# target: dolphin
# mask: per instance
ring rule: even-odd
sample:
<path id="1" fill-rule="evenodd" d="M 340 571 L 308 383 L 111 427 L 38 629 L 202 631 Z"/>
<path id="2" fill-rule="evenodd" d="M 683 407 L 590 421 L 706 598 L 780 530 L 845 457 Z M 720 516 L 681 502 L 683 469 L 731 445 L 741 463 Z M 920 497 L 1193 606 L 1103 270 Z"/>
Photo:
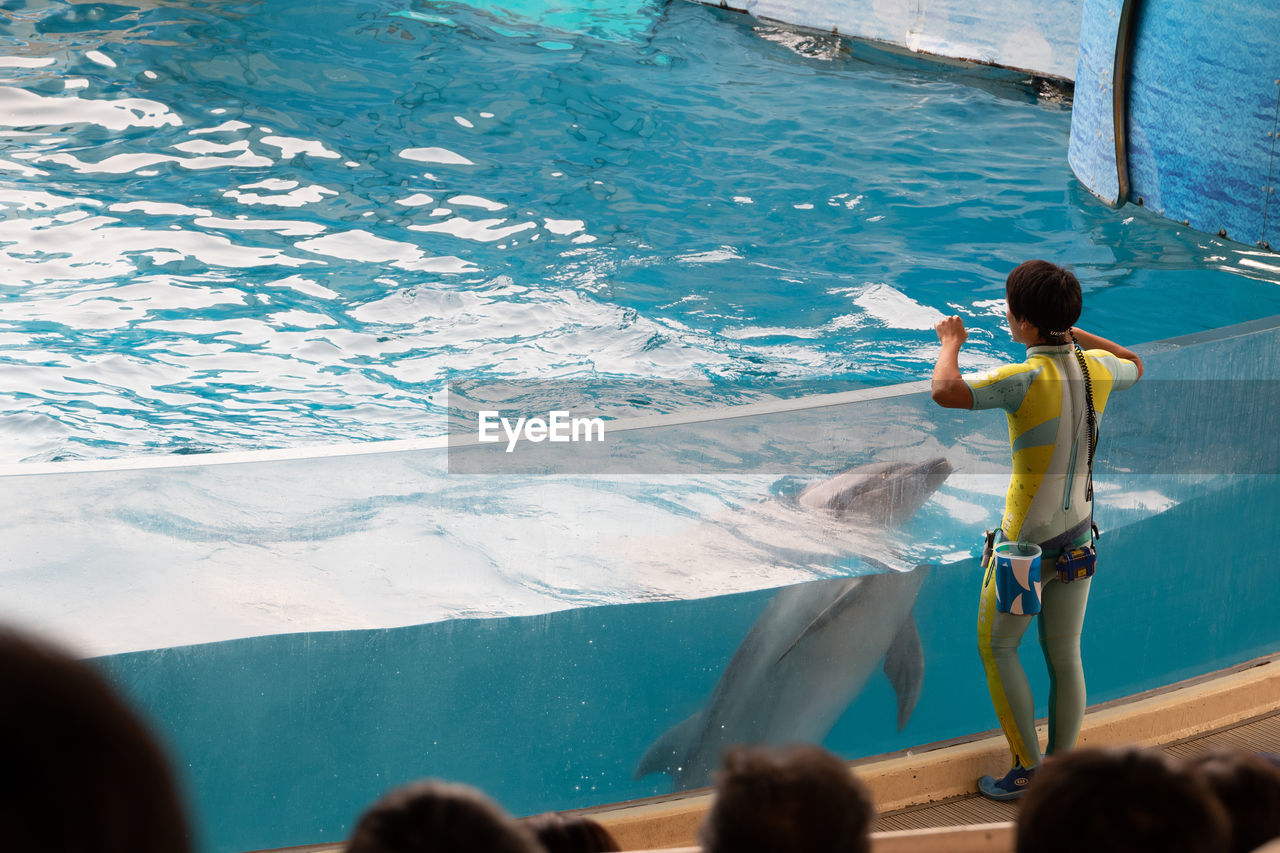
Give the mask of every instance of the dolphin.
<path id="1" fill-rule="evenodd" d="M 883 668 L 897 694 L 897 723 L 899 730 L 908 722 L 920 693 L 924 666 L 921 642 L 911 610 L 929 568 L 920 565 L 914 569 L 815 581 L 782 588 L 775 594 L 737 649 L 703 708 L 659 737 L 640 759 L 635 778 L 665 771 L 679 790 L 706 785 L 728 745 L 741 744 L 821 743 L 883 659 Z M 853 525 L 887 529 L 911 517 L 952 472 L 948 461 L 936 457 L 922 464 L 884 463 L 857 467 L 807 487 L 796 498 L 797 505 Z M 862 555 L 878 565 L 874 554 Z"/>

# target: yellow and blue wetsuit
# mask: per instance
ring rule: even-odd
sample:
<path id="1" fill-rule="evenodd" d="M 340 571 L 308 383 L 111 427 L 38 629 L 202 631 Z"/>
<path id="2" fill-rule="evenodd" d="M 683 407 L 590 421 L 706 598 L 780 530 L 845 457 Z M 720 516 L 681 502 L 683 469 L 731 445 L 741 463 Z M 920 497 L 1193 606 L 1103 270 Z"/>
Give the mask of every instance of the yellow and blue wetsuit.
<path id="1" fill-rule="evenodd" d="M 1026 361 L 963 378 L 973 393 L 973 409 L 1002 408 L 1007 414 L 1013 465 L 1001 527 L 1002 538 L 1041 544 L 1043 551 L 1039 635 L 1050 678 L 1048 753 L 1072 748 L 1081 728 L 1085 706 L 1085 685 L 1080 653 L 1080 638 L 1091 579 L 1065 584 L 1058 581 L 1051 567 L 1062 549 L 1089 543 L 1092 506 L 1086 495 L 1089 445 L 1085 395 L 1078 360 L 1070 344 L 1029 347 Z M 997 612 L 994 573 L 988 566 L 984 576 L 978 619 L 979 647 L 992 700 L 1017 765 L 1030 768 L 1040 764 L 1041 754 L 1034 726 L 1034 699 L 1018 657 L 1018 645 L 1033 616 Z M 1128 388 L 1137 380 L 1137 365 L 1103 350 L 1086 351 L 1095 412 L 1100 420 L 1112 391 Z"/>

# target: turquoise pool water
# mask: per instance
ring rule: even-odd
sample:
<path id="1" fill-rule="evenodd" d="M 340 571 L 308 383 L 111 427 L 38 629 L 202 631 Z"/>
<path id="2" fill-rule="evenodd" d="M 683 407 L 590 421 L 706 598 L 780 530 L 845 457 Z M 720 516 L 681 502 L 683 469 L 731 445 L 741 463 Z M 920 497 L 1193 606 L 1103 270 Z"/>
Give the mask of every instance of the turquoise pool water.
<path id="1" fill-rule="evenodd" d="M 442 433 L 438 394 L 447 378 L 657 377 L 765 384 L 777 379 L 888 382 L 927 376 L 937 313 L 960 312 L 973 327 L 969 364 L 986 364 L 1010 352 L 998 303 L 1006 269 L 1033 254 L 1075 264 L 1088 290 L 1089 322 L 1102 333 L 1134 343 L 1278 312 L 1275 264 L 1132 210 L 1116 217 L 1074 181 L 1065 160 L 1070 103 L 1038 85 L 993 70 L 944 67 L 756 23 L 745 17 L 685 3 L 468 4 L 395 2 L 315 3 L 274 1 L 208 4 L 40 3 L 7 5 L 0 31 L 11 47 L 0 62 L 0 385 L 0 437 L 7 462 L 322 444 Z"/>
<path id="2" fill-rule="evenodd" d="M 1280 313 L 1275 260 L 1133 211 L 1107 211 L 1073 180 L 1065 160 L 1070 105 L 1050 89 L 994 70 L 945 67 L 776 28 L 695 4 L 330 4 L 277 1 L 216 4 L 5 4 L 0 31 L 15 46 L 0 63 L 0 432 L 4 462 L 180 454 L 442 435 L 439 393 L 448 379 L 704 379 L 704 405 L 845 382 L 880 385 L 928 376 L 937 315 L 960 312 L 972 328 L 967 367 L 1012 357 L 1000 299 L 1006 269 L 1028 256 L 1071 262 L 1087 287 L 1088 326 L 1125 342 L 1147 341 Z M 208 850 L 217 853 L 341 839 L 362 807 L 392 784 L 429 774 L 475 783 L 518 813 L 587 805 L 671 790 L 665 776 L 632 779 L 639 757 L 658 735 L 700 707 L 776 586 L 870 570 L 817 534 L 811 551 L 740 541 L 780 489 L 768 466 L 795 464 L 767 420 L 714 437 L 720 457 L 759 455 L 751 474 L 654 478 L 450 477 L 439 453 L 4 476 L 12 500 L 0 608 L 79 641 L 152 717 L 175 751 Z M 1275 650 L 1265 524 L 1278 508 L 1274 475 L 1246 434 L 1196 480 L 1156 468 L 1212 414 L 1213 398 L 1174 412 L 1166 399 L 1136 396 L 1128 418 L 1117 400 L 1103 450 L 1128 449 L 1099 474 L 1114 581 L 1096 592 L 1086 639 L 1092 700 L 1104 700 Z M 954 420 L 918 397 L 815 415 L 803 449 L 826 456 L 815 475 L 883 454 L 947 456 L 958 471 L 893 543 L 933 569 L 915 605 L 928 667 L 920 705 L 899 733 L 888 683 L 875 674 L 825 742 L 850 758 L 992 728 L 973 644 L 973 534 L 997 516 L 1002 485 L 981 479 L 1008 447 L 998 420 Z M 1166 365 L 1168 380 L 1276 377 L 1274 333 L 1238 350 L 1202 347 Z M 1242 424 L 1269 417 L 1244 404 Z"/>

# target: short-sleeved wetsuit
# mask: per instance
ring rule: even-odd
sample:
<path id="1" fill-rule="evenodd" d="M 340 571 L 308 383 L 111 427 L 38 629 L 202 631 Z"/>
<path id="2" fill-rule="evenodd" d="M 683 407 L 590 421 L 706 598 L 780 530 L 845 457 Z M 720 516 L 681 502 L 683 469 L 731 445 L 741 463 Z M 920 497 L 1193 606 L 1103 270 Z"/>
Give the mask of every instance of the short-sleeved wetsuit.
<path id="1" fill-rule="evenodd" d="M 1070 344 L 1029 347 L 1026 361 L 963 377 L 972 392 L 974 409 L 1003 408 L 1007 414 L 1013 469 L 1000 530 L 1003 538 L 1040 544 L 1044 547 L 1039 634 L 1050 677 L 1048 753 L 1072 748 L 1079 734 L 1085 707 L 1085 685 L 1080 653 L 1080 639 L 1090 579 L 1062 584 L 1053 572 L 1053 563 L 1062 549 L 1090 542 L 1091 502 L 1086 498 L 1089 445 L 1085 393 L 1078 360 Z M 979 612 L 979 645 L 992 700 L 1017 765 L 1034 768 L 1042 758 L 1034 726 L 1034 701 L 1018 656 L 1018 645 L 1033 616 L 997 612 L 993 571 L 985 572 Z M 1128 388 L 1137 380 L 1137 365 L 1103 350 L 1086 351 L 1095 414 L 1100 421 L 1112 391 Z"/>

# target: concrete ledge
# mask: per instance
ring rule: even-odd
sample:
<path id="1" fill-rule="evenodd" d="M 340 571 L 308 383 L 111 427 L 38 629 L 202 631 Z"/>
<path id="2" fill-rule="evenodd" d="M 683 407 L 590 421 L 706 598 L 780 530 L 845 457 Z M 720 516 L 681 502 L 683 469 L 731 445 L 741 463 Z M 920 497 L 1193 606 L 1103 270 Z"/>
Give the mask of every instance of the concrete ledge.
<path id="1" fill-rule="evenodd" d="M 871 853 L 1009 853 L 1014 850 L 1015 828 L 1013 823 L 991 823 L 947 828 L 883 832 L 872 834 Z M 342 853 L 346 845 L 340 844 L 291 848 L 261 853 Z M 649 849 L 644 853 L 702 853 L 702 848 L 695 846 Z M 1280 853 L 1279 845 L 1274 853 Z"/>
<path id="2" fill-rule="evenodd" d="M 1011 822 L 1004 822 L 932 829 L 910 830 L 874 833 L 872 837 L 872 853 L 1007 853 L 1015 848 L 1015 825 Z"/>
<path id="3" fill-rule="evenodd" d="M 1008 853 L 1014 849 L 1015 829 L 1013 822 L 1005 822 L 933 829 L 881 832 L 872 834 L 871 853 Z M 701 853 L 701 848 L 685 846 L 651 850 L 646 853 Z"/>
<path id="4" fill-rule="evenodd" d="M 1095 747 L 1118 745 L 1157 746 L 1230 726 L 1280 708 L 1280 655 L 1270 655 L 1221 672 L 1095 707 L 1087 713 L 1079 745 Z M 996 732 L 851 763 L 851 770 L 870 788 L 878 811 L 884 812 L 974 793 L 979 775 L 1005 772 L 1010 756 L 1003 736 Z M 696 843 L 696 831 L 713 797 L 710 788 L 580 811 L 607 827 L 625 850 L 679 849 Z M 948 841 L 945 850 L 990 850 L 1003 849 L 1002 831 L 992 830 L 997 840 L 980 847 L 953 847 Z M 879 833 L 885 844 L 910 843 L 906 838 L 920 833 Z M 889 846 L 883 850 L 906 851 L 925 848 Z M 978 843 L 976 835 L 956 843 Z M 1045 737 L 1043 722 L 1038 728 Z"/>
<path id="5" fill-rule="evenodd" d="M 601 823 L 615 839 L 623 850 L 655 850 L 680 848 L 696 844 L 697 830 L 711 802 L 712 794 L 709 788 L 686 794 L 636 801 L 579 812 Z"/>

